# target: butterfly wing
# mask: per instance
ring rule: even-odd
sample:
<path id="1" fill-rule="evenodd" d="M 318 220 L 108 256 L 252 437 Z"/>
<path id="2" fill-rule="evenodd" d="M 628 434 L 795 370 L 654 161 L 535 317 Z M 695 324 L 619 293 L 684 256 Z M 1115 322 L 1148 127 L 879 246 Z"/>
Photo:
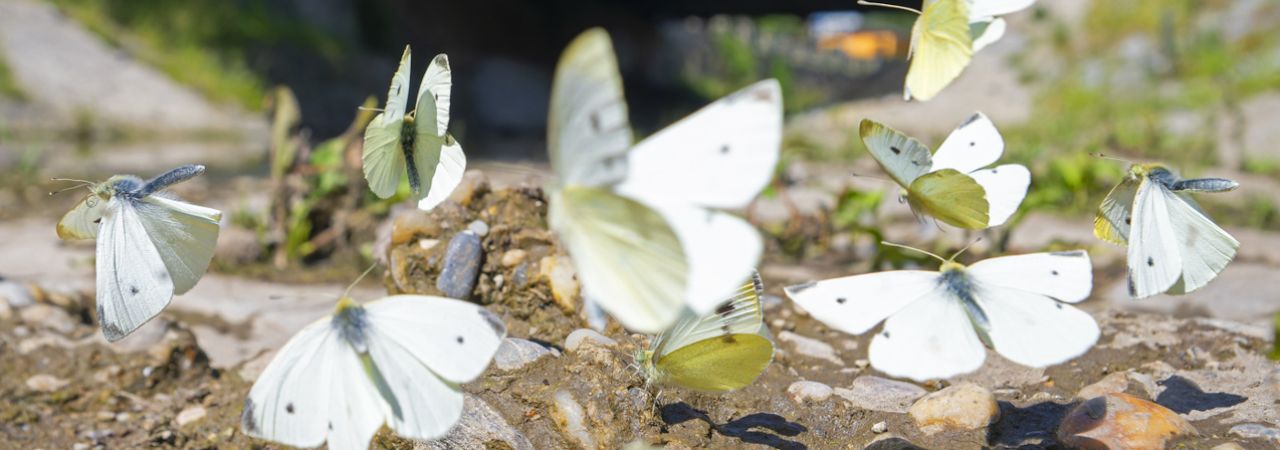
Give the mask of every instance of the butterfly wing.
<path id="1" fill-rule="evenodd" d="M 415 361 L 420 363 L 445 380 L 457 383 L 467 382 L 479 376 L 488 365 L 506 333 L 502 320 L 482 307 L 468 302 L 440 297 L 413 295 L 395 295 L 366 305 L 365 309 L 372 327 L 381 337 L 406 349 Z"/>
<path id="2" fill-rule="evenodd" d="M 764 187 L 772 177 L 777 163 L 782 134 L 782 95 L 779 83 L 774 79 L 758 82 L 724 97 L 638 143 L 628 154 L 628 177 L 619 187 L 619 191 L 635 197 L 659 199 L 679 199 L 683 202 L 718 208 L 738 208 L 746 206 Z"/>
<path id="3" fill-rule="evenodd" d="M 689 266 L 682 246 L 675 232 L 661 215 L 641 202 L 617 195 L 604 188 L 569 187 L 554 193 L 549 205 L 548 220 L 573 257 L 582 285 L 583 296 L 590 298 L 630 330 L 655 334 L 673 323 L 682 308 L 688 289 Z"/>
<path id="4" fill-rule="evenodd" d="M 914 98 L 927 102 L 955 79 L 965 69 L 972 57 L 972 46 L 967 7 L 964 0 L 940 0 L 927 4 L 912 29 L 911 60 L 906 79 L 905 99 Z"/>
<path id="5" fill-rule="evenodd" d="M 391 414 L 391 407 L 384 398 L 371 377 L 367 367 L 374 367 L 366 362 L 370 357 L 353 352 L 347 343 L 337 340 L 343 350 L 332 355 L 333 363 L 333 372 L 330 384 L 331 388 L 326 394 L 330 396 L 327 416 L 328 426 L 327 444 L 330 450 L 364 450 L 368 448 L 373 437 Z M 319 381 L 314 379 L 298 380 L 304 383 Z"/>
<path id="6" fill-rule="evenodd" d="M 991 258 L 974 264 L 968 268 L 968 274 L 983 285 L 1011 289 L 1046 296 L 1062 302 L 1077 303 L 1087 298 L 1092 289 L 1092 266 L 1087 253 L 1081 249 L 1076 251 L 1041 253 Z"/>
<path id="7" fill-rule="evenodd" d="M 950 168 L 966 174 L 978 170 L 995 162 L 1002 155 L 1005 145 L 1003 139 L 991 120 L 980 112 L 972 115 L 953 130 L 932 157 L 932 172 Z"/>
<path id="8" fill-rule="evenodd" d="M 617 63 L 609 36 L 603 29 L 594 28 L 579 35 L 563 53 L 558 63 L 552 89 L 548 128 L 548 144 L 552 168 L 565 185 L 601 186 L 614 184 L 624 179 L 627 173 L 625 156 L 632 143 L 632 136 Z"/>
<path id="9" fill-rule="evenodd" d="M 699 341 L 676 349 L 657 360 L 656 365 L 667 381 L 692 389 L 707 392 L 724 392 L 744 387 L 754 382 L 772 360 L 774 348 L 770 339 L 758 334 L 728 334 Z"/>
<path id="10" fill-rule="evenodd" d="M 907 305 L 886 320 L 883 330 L 874 336 L 869 347 L 869 361 L 874 368 L 891 376 L 909 378 L 919 381 L 949 377 L 978 370 L 985 358 L 985 347 L 975 331 L 963 304 L 940 289 L 935 289 Z"/>
<path id="11" fill-rule="evenodd" d="M 389 123 L 394 122 L 398 123 L 402 121 L 408 105 L 410 82 L 410 67 L 411 53 L 410 48 L 407 44 L 397 69 L 394 74 L 389 87 L 386 106 L 381 118 L 374 118 L 375 123 L 380 120 Z"/>
<path id="12" fill-rule="evenodd" d="M 969 17 L 971 21 L 976 21 L 1019 11 L 1030 7 L 1036 0 L 966 0 L 968 4 Z"/>
<path id="13" fill-rule="evenodd" d="M 706 314 L 741 285 L 742 280 L 751 277 L 763 251 L 763 243 L 758 231 L 750 224 L 736 216 L 691 205 L 669 202 L 661 204 L 649 203 L 667 222 L 679 240 L 689 269 L 687 294 L 683 296 L 688 306 L 697 314 Z"/>
<path id="14" fill-rule="evenodd" d="M 1025 197 L 1030 181 L 1030 172 L 1025 166 L 1014 164 L 1006 164 L 991 169 L 979 170 L 968 175 L 983 188 L 989 209 L 987 227 L 994 227 L 1004 224 L 1015 212 Z"/>
<path id="15" fill-rule="evenodd" d="M 1003 19 L 998 18 L 986 19 L 970 23 L 971 36 L 973 40 L 973 48 L 972 52 L 975 53 L 996 42 L 1003 37 L 1006 31 L 1007 25 Z"/>
<path id="16" fill-rule="evenodd" d="M 1180 247 L 1179 252 L 1182 256 L 1181 280 L 1170 289 L 1169 293 L 1182 294 L 1196 290 L 1204 286 L 1221 273 L 1234 258 L 1240 243 L 1206 216 L 1193 201 L 1183 195 L 1167 190 L 1159 192 L 1165 196 L 1165 204 L 1168 205 L 1170 222 Z"/>
<path id="17" fill-rule="evenodd" d="M 143 226 L 163 261 L 173 284 L 174 294 L 182 294 L 190 290 L 204 274 L 214 254 L 219 231 L 220 211 L 163 197 L 153 195 L 144 198 L 137 211 Z"/>
<path id="18" fill-rule="evenodd" d="M 106 207 L 96 249 L 97 272 L 96 278 L 97 311 L 104 335 L 108 341 L 116 341 L 128 335 L 156 315 L 168 305 L 174 291 L 165 263 L 143 224 L 136 207 L 127 200 L 121 200 L 117 197 L 112 199 Z"/>
<path id="19" fill-rule="evenodd" d="M 295 335 L 280 349 L 255 382 L 246 398 L 241 418 L 241 428 L 244 433 L 257 438 L 270 440 L 297 447 L 316 447 L 325 441 L 331 416 L 330 411 L 331 401 L 337 393 L 331 392 L 331 388 L 354 387 L 358 384 L 337 383 L 334 378 L 343 376 L 348 366 L 360 364 L 349 360 L 355 357 L 353 350 L 343 342 L 331 326 L 330 320 L 326 318 L 309 325 Z M 381 419 L 380 411 L 369 415 Z M 340 422 L 335 426 L 349 425 Z"/>
<path id="20" fill-rule="evenodd" d="M 446 197 L 456 185 L 446 186 L 435 186 L 434 181 L 436 174 L 442 163 L 445 138 L 436 134 L 436 109 L 434 105 L 434 97 L 430 95 L 425 95 L 418 98 L 414 120 L 415 136 L 413 141 L 412 164 L 408 164 L 408 170 L 413 171 L 410 175 L 410 186 L 414 188 L 415 196 L 420 202 L 434 193 L 436 198 Z"/>
<path id="21" fill-rule="evenodd" d="M 926 146 L 894 129 L 869 119 L 865 119 L 860 123 L 859 132 L 862 141 L 877 163 L 897 182 L 904 187 L 909 186 L 915 179 L 929 171 L 932 165 L 930 151 Z"/>
<path id="22" fill-rule="evenodd" d="M 986 190 L 972 177 L 952 169 L 944 169 L 920 176 L 908 187 L 908 202 L 914 210 L 923 212 L 941 221 L 956 227 L 968 229 L 981 229 L 989 227 L 989 206 L 986 196 Z"/>
<path id="23" fill-rule="evenodd" d="M 420 360 L 414 350 L 432 345 L 422 345 L 423 341 L 405 342 L 382 334 L 382 330 L 376 328 L 381 324 L 375 319 L 368 333 L 369 347 L 368 362 L 365 372 L 374 383 L 389 409 L 388 424 L 398 435 L 408 438 L 430 439 L 442 436 L 461 418 L 464 398 L 460 386 L 442 379 Z M 483 359 L 485 365 L 492 356 L 492 351 L 485 354 L 464 355 L 471 360 Z"/>
<path id="24" fill-rule="evenodd" d="M 763 287 L 759 275 L 753 272 L 750 281 L 742 285 L 734 295 L 721 301 L 711 313 L 699 315 L 690 310 L 683 313 L 680 320 L 674 325 L 654 338 L 652 347 L 654 356 L 659 358 L 675 350 L 699 341 L 729 334 L 741 334 L 756 333 L 763 325 L 763 310 L 761 302 Z"/>
<path id="25" fill-rule="evenodd" d="M 406 170 L 406 161 L 401 143 L 402 119 L 391 121 L 384 120 L 390 112 L 383 112 L 374 117 L 365 130 L 362 154 L 364 175 L 371 190 L 380 198 L 388 198 L 395 194 L 400 184 L 402 176 Z"/>
<path id="26" fill-rule="evenodd" d="M 439 54 L 434 57 L 424 75 L 418 91 L 417 96 L 419 103 L 424 96 L 432 96 L 434 111 L 434 136 L 444 136 L 450 119 L 451 91 L 452 82 L 451 69 L 447 55 Z M 422 114 L 421 109 L 416 114 Z"/>
<path id="27" fill-rule="evenodd" d="M 1165 187 L 1144 177 L 1137 191 L 1134 202 L 1133 226 L 1130 230 L 1129 247 L 1127 251 L 1128 274 L 1130 295 L 1136 298 L 1144 298 L 1167 291 L 1181 276 L 1183 261 L 1178 242 L 1179 237 L 1171 218 L 1169 198 Z"/>
<path id="28" fill-rule="evenodd" d="M 438 163 L 430 180 L 430 188 L 427 194 L 418 204 L 418 208 L 422 210 L 431 210 L 448 198 L 460 183 L 465 173 L 466 165 L 466 158 L 461 146 L 451 135 L 446 134 L 442 140 L 440 150 Z"/>
<path id="29" fill-rule="evenodd" d="M 1101 204 L 1094 220 L 1094 235 L 1105 241 L 1125 246 L 1129 240 L 1130 226 L 1133 216 L 1132 211 L 1137 192 L 1142 180 L 1136 177 L 1128 176 L 1121 183 L 1114 187 Z"/>
<path id="30" fill-rule="evenodd" d="M 784 289 L 786 294 L 812 316 L 832 328 L 851 334 L 860 334 L 864 333 L 889 316 L 934 290 L 938 285 L 938 272 L 901 270 L 851 276 L 791 286 Z"/>
<path id="31" fill-rule="evenodd" d="M 109 202 L 94 194 L 90 194 L 64 215 L 58 223 L 56 229 L 59 239 L 68 240 L 93 239 L 97 237 L 104 208 Z"/>

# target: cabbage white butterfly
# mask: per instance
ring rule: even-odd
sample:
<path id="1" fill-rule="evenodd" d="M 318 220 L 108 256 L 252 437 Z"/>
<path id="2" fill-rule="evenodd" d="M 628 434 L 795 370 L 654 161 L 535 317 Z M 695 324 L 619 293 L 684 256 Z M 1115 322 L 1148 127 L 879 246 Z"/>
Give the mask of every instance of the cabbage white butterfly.
<path id="1" fill-rule="evenodd" d="M 1183 294 L 1203 287 L 1220 273 L 1235 256 L 1239 243 L 1223 229 L 1212 222 L 1188 194 L 1195 192 L 1213 193 L 1231 191 L 1239 186 L 1235 181 L 1220 178 L 1182 179 L 1165 167 L 1157 164 L 1133 164 L 1124 180 L 1111 191 L 1100 206 L 1094 222 L 1094 235 L 1106 241 L 1127 246 L 1128 283 L 1130 296 L 1143 299 L 1163 292 Z"/>
<path id="2" fill-rule="evenodd" d="M 472 380 L 485 370 L 506 333 L 502 321 L 484 308 L 467 302 L 440 297 L 399 295 L 360 305 L 344 295 L 331 316 L 318 320 L 298 332 L 281 348 L 249 391 L 241 417 L 241 429 L 248 435 L 297 447 L 316 447 L 327 441 L 330 449 L 366 449 L 377 430 L 385 423 L 401 437 L 428 440 L 445 435 L 461 416 L 464 396 L 458 384 Z"/>
<path id="3" fill-rule="evenodd" d="M 864 119 L 860 126 L 860 135 L 868 150 L 877 162 L 907 193 L 906 198 L 914 211 L 921 211 L 953 226 L 969 229 L 980 229 L 1002 225 L 1014 212 L 1024 199 L 1030 180 L 1030 174 L 1026 167 L 1018 164 L 1006 164 L 988 169 L 981 169 L 995 162 L 1004 151 L 1004 142 L 994 125 L 983 113 L 975 113 L 958 126 L 945 140 L 932 157 L 928 148 L 914 139 L 875 121 Z"/>
<path id="4" fill-rule="evenodd" d="M 920 15 L 912 27 L 910 55 L 911 60 L 904 88 L 904 98 L 908 100 L 914 98 L 924 101 L 930 100 L 960 75 L 970 62 L 973 54 L 1002 37 L 1006 29 L 1006 23 L 997 16 L 1015 12 L 1030 6 L 1035 0 L 925 0 L 923 9 L 919 11 L 906 7 L 860 0 L 858 4 L 882 6 L 906 10 Z"/>
<path id="5" fill-rule="evenodd" d="M 686 305 L 701 315 L 711 310 L 751 274 L 764 246 L 753 227 L 737 217 L 707 208 L 736 208 L 749 202 L 771 178 L 781 139 L 781 92 L 776 80 L 761 81 L 717 101 L 634 146 L 621 81 L 609 36 L 602 29 L 592 29 L 575 38 L 560 58 L 553 86 L 548 131 L 550 162 L 559 179 L 550 187 L 548 220 L 575 260 L 585 299 L 594 302 L 634 332 L 656 333 L 672 325 Z"/>
<path id="6" fill-rule="evenodd" d="M 771 362 L 775 347 L 764 323 L 761 302 L 763 287 L 758 274 L 753 274 L 751 281 L 742 286 L 735 295 L 722 303 L 712 312 L 700 317 L 689 311 L 670 329 L 656 336 L 648 349 L 639 351 L 635 359 L 649 385 L 669 383 L 696 390 L 710 392 L 724 392 L 741 388 L 751 384 Z"/>
<path id="7" fill-rule="evenodd" d="M 884 329 L 871 340 L 868 357 L 872 366 L 888 375 L 921 381 L 948 377 L 977 370 L 985 360 L 985 345 L 1018 364 L 1040 367 L 1061 363 L 1086 352 L 1099 338 L 1099 327 L 1090 315 L 1069 305 L 1086 299 L 1092 288 L 1091 262 L 1084 251 L 1070 251 L 989 258 L 967 267 L 951 260 L 943 260 L 940 271 L 902 270 L 851 276 L 786 287 L 787 295 L 817 319 L 831 327 L 850 334 L 862 334 L 884 320 Z"/>
<path id="8" fill-rule="evenodd" d="M 56 228 L 59 238 L 66 240 L 96 239 L 96 295 L 97 313 L 104 336 L 111 342 L 121 339 L 155 316 L 168 305 L 173 295 L 188 292 L 204 274 L 213 255 L 219 231 L 220 211 L 175 200 L 162 191 L 170 186 L 201 174 L 206 169 L 201 165 L 184 165 L 145 181 L 133 175 L 116 175 L 102 183 L 88 183 L 91 192 L 59 221 Z"/>
<path id="9" fill-rule="evenodd" d="M 420 209 L 429 210 L 445 200 L 461 181 L 466 162 L 461 146 L 446 131 L 448 125 L 452 77 L 447 55 L 439 54 L 431 62 L 420 84 L 414 110 L 406 114 L 410 81 L 410 47 L 406 46 L 399 67 L 393 77 L 384 110 L 372 119 L 365 131 L 363 153 L 363 171 L 370 188 L 379 198 L 388 198 L 396 193 L 402 174 L 407 174 L 412 191 Z"/>

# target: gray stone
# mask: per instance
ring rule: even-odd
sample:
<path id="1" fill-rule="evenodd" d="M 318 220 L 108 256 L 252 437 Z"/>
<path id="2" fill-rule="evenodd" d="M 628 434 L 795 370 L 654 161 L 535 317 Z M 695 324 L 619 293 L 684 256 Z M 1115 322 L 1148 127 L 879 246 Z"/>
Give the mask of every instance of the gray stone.
<path id="1" fill-rule="evenodd" d="M 24 284 L 10 280 L 0 278 L 0 300 L 6 300 L 8 305 L 17 308 L 22 308 L 30 305 L 34 302 L 29 289 Z"/>
<path id="2" fill-rule="evenodd" d="M 221 227 L 215 249 L 215 257 L 220 264 L 235 265 L 250 263 L 256 261 L 262 256 L 263 246 L 258 240 L 257 234 L 253 231 L 237 226 L 231 225 Z"/>
<path id="3" fill-rule="evenodd" d="M 458 422 L 447 435 L 439 439 L 415 443 L 414 450 L 439 450 L 469 448 L 493 448 L 490 444 L 496 441 L 501 441 L 514 450 L 530 450 L 534 448 L 528 438 L 517 429 L 509 424 L 493 407 L 483 400 L 469 394 L 465 396 L 462 415 Z"/>
<path id="4" fill-rule="evenodd" d="M 1269 440 L 1280 444 L 1280 429 L 1275 428 L 1256 423 L 1247 423 L 1233 426 L 1229 431 L 1230 434 L 1245 438 L 1260 438 Z"/>
<path id="5" fill-rule="evenodd" d="M 927 434 L 934 434 L 941 431 L 952 430 L 960 430 L 964 431 L 981 429 L 994 422 L 1000 411 L 994 396 L 989 390 L 972 383 L 960 383 L 929 394 L 915 402 L 908 411 L 915 425 Z"/>
<path id="6" fill-rule="evenodd" d="M 596 448 L 595 440 L 589 430 L 588 418 L 582 406 L 576 401 L 571 393 L 561 389 L 553 395 L 553 407 L 551 411 L 555 424 L 581 448 Z"/>
<path id="7" fill-rule="evenodd" d="M 888 430 L 887 422 L 883 421 L 875 423 L 872 427 L 872 432 L 878 434 L 887 432 Z"/>
<path id="8" fill-rule="evenodd" d="M 831 345 L 816 339 L 807 337 L 788 331 L 784 331 L 778 334 L 779 341 L 790 344 L 795 353 L 813 358 L 825 360 L 842 367 L 845 363 L 839 358 L 835 350 Z"/>
<path id="9" fill-rule="evenodd" d="M 586 328 L 577 329 L 570 333 L 566 338 L 564 346 L 567 351 L 577 351 L 585 345 L 604 347 L 613 347 L 617 345 L 617 341 L 605 336 L 594 330 Z"/>
<path id="10" fill-rule="evenodd" d="M 879 411 L 898 413 L 906 413 L 915 400 L 927 394 L 926 390 L 914 384 L 892 380 L 870 375 L 863 375 L 855 379 L 849 388 L 834 388 L 834 394 L 847 400 L 855 407 Z"/>
<path id="11" fill-rule="evenodd" d="M 501 370 L 517 370 L 545 356 L 559 356 L 559 352 L 528 340 L 517 338 L 505 338 L 494 355 L 494 366 Z"/>
<path id="12" fill-rule="evenodd" d="M 25 381 L 25 385 L 31 390 L 39 392 L 52 392 L 60 389 L 68 385 L 69 381 L 47 374 L 37 374 L 29 378 Z"/>
<path id="13" fill-rule="evenodd" d="M 468 299 L 476 283 L 483 257 L 483 253 L 480 236 L 470 230 L 466 230 L 456 234 L 449 242 L 445 255 L 444 265 L 435 285 L 445 296 L 458 299 Z"/>
<path id="14" fill-rule="evenodd" d="M 818 382 L 801 380 L 793 383 L 787 388 L 787 393 L 790 398 L 798 403 L 815 402 L 821 402 L 831 397 L 833 390 L 830 386 Z"/>
<path id="15" fill-rule="evenodd" d="M 468 224 L 467 229 L 482 237 L 487 235 L 489 231 L 489 225 L 485 222 L 481 220 L 475 220 Z"/>
<path id="16" fill-rule="evenodd" d="M 60 308 L 46 304 L 34 304 L 19 311 L 19 316 L 27 325 L 37 326 L 56 331 L 65 334 L 74 330 L 76 326 L 76 322 L 67 312 Z"/>
<path id="17" fill-rule="evenodd" d="M 190 406 L 180 411 L 175 420 L 177 426 L 180 427 L 196 422 L 204 418 L 207 414 L 206 409 L 198 405 Z"/>

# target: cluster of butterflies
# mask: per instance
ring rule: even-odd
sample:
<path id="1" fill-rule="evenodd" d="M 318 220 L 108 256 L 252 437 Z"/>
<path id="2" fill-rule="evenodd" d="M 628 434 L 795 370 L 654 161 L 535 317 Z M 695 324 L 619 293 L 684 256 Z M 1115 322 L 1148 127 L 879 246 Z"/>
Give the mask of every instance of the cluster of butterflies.
<path id="1" fill-rule="evenodd" d="M 647 384 L 674 384 L 700 391 L 723 392 L 750 385 L 771 363 L 775 345 L 763 320 L 762 283 L 755 269 L 763 250 L 762 238 L 750 224 L 725 210 L 744 208 L 773 177 L 782 137 L 782 92 L 776 80 L 763 80 L 733 93 L 637 143 L 633 138 L 616 59 L 608 33 L 594 28 L 573 39 L 558 61 L 552 90 L 547 141 L 555 180 L 549 187 L 549 223 L 575 261 L 584 296 L 632 331 L 657 335 L 634 359 Z M 361 305 L 343 294 L 332 314 L 302 329 L 277 353 L 245 398 L 241 427 L 246 434 L 294 446 L 363 449 L 384 423 L 404 438 L 440 438 L 462 417 L 463 395 L 460 385 L 482 374 L 507 333 L 501 319 L 476 304 L 442 297 L 399 295 Z M 948 377 L 979 369 L 989 347 L 1012 361 L 1031 366 L 1058 364 L 1083 353 L 1099 339 L 1097 323 L 1072 305 L 1090 296 L 1093 270 L 1087 253 L 1079 250 L 992 258 L 967 266 L 942 257 L 939 271 L 901 270 L 851 276 L 787 287 L 784 292 L 811 316 L 840 331 L 862 335 L 883 321 L 869 348 L 871 366 L 886 374 L 920 380 Z M 123 338 L 160 312 L 174 295 L 190 290 L 208 267 L 219 230 L 220 212 L 174 199 L 165 188 L 203 173 L 204 166 L 183 166 L 149 180 L 123 175 L 89 186 L 91 193 L 57 224 L 61 239 L 97 239 L 97 308 L 103 333 L 110 342 Z M 1207 218 L 1186 193 L 1234 190 L 1236 183 L 1219 179 L 1183 180 L 1159 165 L 1135 165 L 1100 207 L 1094 232 L 1104 240 L 1128 246 L 1130 292 L 1136 297 L 1195 291 L 1216 276 L 1234 256 L 1238 243 Z M 956 128 L 935 153 L 915 139 L 868 119 L 858 129 L 870 153 L 900 186 L 913 210 L 964 230 L 1002 225 L 1018 209 L 1030 183 L 1029 170 L 1015 163 L 986 168 L 1002 156 L 1004 142 L 989 118 L 977 113 Z M 396 194 L 405 174 L 420 208 L 430 209 L 445 199 L 460 181 L 466 158 L 447 129 L 452 80 L 447 56 L 434 57 L 419 88 L 414 110 L 406 112 L 411 53 L 406 49 L 382 112 L 365 130 L 364 171 L 371 191 L 384 198 Z M 950 51 L 967 56 L 1003 32 L 1003 22 L 992 17 L 1026 1 L 929 0 L 913 32 L 914 59 L 906 93 L 928 99 L 956 75 L 941 76 L 919 61 Z M 958 20 L 965 26 L 963 40 L 935 28 Z"/>

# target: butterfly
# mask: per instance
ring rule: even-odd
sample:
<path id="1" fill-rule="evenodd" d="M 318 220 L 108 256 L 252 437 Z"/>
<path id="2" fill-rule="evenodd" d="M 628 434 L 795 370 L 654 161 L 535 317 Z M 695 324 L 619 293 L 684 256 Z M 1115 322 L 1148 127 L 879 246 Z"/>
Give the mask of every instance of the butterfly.
<path id="1" fill-rule="evenodd" d="M 975 113 L 958 126 L 945 140 L 933 156 L 923 144 L 887 126 L 868 119 L 862 120 L 859 131 L 863 142 L 876 161 L 907 192 L 906 199 L 914 211 L 923 212 L 953 226 L 968 229 L 982 229 L 1001 225 L 1014 213 L 1024 198 L 1030 181 L 1030 173 L 1026 167 L 1018 164 L 1006 164 L 988 169 L 981 169 L 995 162 L 1004 151 L 1004 141 L 992 122 L 983 113 Z"/>
<path id="2" fill-rule="evenodd" d="M 656 334 L 674 323 L 686 305 L 700 315 L 709 312 L 749 276 L 764 249 L 760 236 L 751 224 L 715 208 L 744 207 L 770 180 L 777 161 L 782 129 L 781 89 L 775 80 L 765 80 L 732 93 L 634 146 L 615 55 L 607 32 L 594 28 L 580 35 L 567 47 L 558 64 L 552 91 L 548 132 L 549 156 L 557 178 L 550 187 L 548 220 L 574 259 L 585 298 L 599 305 L 629 330 Z"/>
<path id="3" fill-rule="evenodd" d="M 1082 250 L 989 258 L 967 267 L 951 260 L 943 261 L 939 271 L 903 270 L 857 275 L 785 287 L 786 294 L 814 318 L 835 329 L 852 334 L 863 334 L 884 320 L 883 329 L 872 338 L 868 355 L 872 367 L 888 375 L 921 381 L 952 376 L 978 370 L 985 358 L 985 347 L 989 347 L 1011 361 L 1028 366 L 1041 367 L 1061 363 L 1084 353 L 1099 339 L 1099 327 L 1090 315 L 1070 305 L 1086 299 L 1092 288 L 1092 268 L 1087 254 Z"/>
<path id="4" fill-rule="evenodd" d="M 203 165 L 184 165 L 145 181 L 133 175 L 116 175 L 102 183 L 83 182 L 90 188 L 91 193 L 64 215 L 57 225 L 57 235 L 64 240 L 96 239 L 96 295 L 97 313 L 104 336 L 113 342 L 123 338 L 155 316 L 168 305 L 173 295 L 188 292 L 205 273 L 215 251 L 221 217 L 221 211 L 179 201 L 162 190 L 205 172 Z"/>
<path id="5" fill-rule="evenodd" d="M 461 416 L 464 396 L 459 384 L 476 378 L 485 370 L 506 333 L 502 320 L 476 304 L 441 297 L 398 295 L 361 305 L 344 295 L 332 315 L 304 327 L 276 354 L 249 391 L 241 417 L 241 429 L 248 435 L 297 447 L 316 447 L 327 441 L 330 449 L 366 449 L 377 430 L 385 423 L 401 437 L 416 439 L 431 439 L 445 435 Z"/>
<path id="6" fill-rule="evenodd" d="M 968 65 L 973 54 L 1002 37 L 1006 29 L 1006 23 L 997 16 L 1015 12 L 1029 7 L 1035 0 L 925 0 L 921 11 L 901 6 L 860 0 L 858 4 L 882 6 L 910 11 L 919 15 L 912 28 L 910 50 L 910 63 L 904 89 L 904 98 L 926 101 L 932 98 L 958 77 Z"/>
<path id="7" fill-rule="evenodd" d="M 410 80 L 410 48 L 406 46 L 399 67 L 393 77 L 384 110 L 372 119 L 365 131 L 363 153 L 363 171 L 370 188 L 379 198 L 388 198 L 396 193 L 402 174 L 407 174 L 411 190 L 418 202 L 419 209 L 430 210 L 447 198 L 460 182 L 465 170 L 466 160 L 460 144 L 446 131 L 449 120 L 450 94 L 452 85 L 451 70 L 446 54 L 437 55 L 430 64 L 419 87 L 415 108 L 412 112 L 406 113 Z"/>
<path id="8" fill-rule="evenodd" d="M 636 359 L 648 385 L 669 383 L 695 390 L 710 392 L 725 392 L 748 386 L 759 376 L 772 360 L 774 346 L 767 328 L 764 324 L 761 300 L 763 289 L 759 274 L 753 274 L 751 281 L 742 286 L 734 296 L 723 302 L 709 314 L 698 316 L 689 311 L 671 328 L 656 336 L 648 349 L 638 352 Z"/>
<path id="9" fill-rule="evenodd" d="M 1111 191 L 1101 204 L 1094 222 L 1094 234 L 1102 240 L 1127 246 L 1128 284 L 1130 296 L 1143 299 L 1163 292 L 1183 294 L 1203 287 L 1220 273 L 1236 255 L 1239 242 L 1208 218 L 1196 202 L 1186 194 L 1197 192 L 1217 193 L 1234 190 L 1239 186 L 1235 181 L 1218 178 L 1182 179 L 1165 167 L 1157 164 L 1133 164 L 1122 182 Z"/>

